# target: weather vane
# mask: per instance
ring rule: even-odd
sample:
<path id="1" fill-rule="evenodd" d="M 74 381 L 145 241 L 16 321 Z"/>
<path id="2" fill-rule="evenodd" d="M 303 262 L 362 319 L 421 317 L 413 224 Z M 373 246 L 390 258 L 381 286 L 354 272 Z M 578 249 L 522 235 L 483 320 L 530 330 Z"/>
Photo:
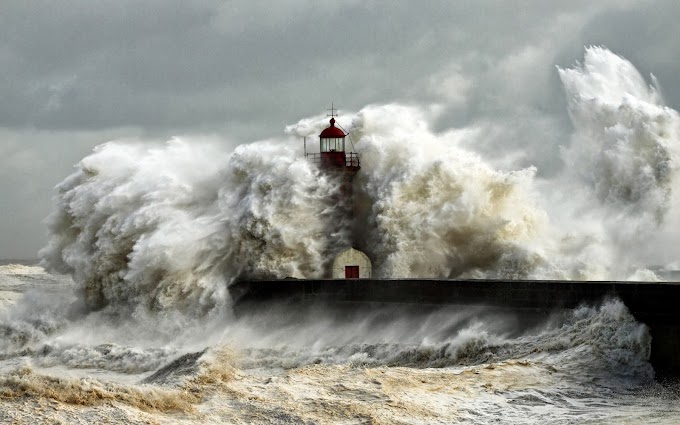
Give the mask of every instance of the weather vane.
<path id="1" fill-rule="evenodd" d="M 338 109 L 334 108 L 334 104 L 332 101 L 332 105 L 331 108 L 327 109 L 327 111 L 331 111 L 331 114 L 327 114 L 327 116 L 333 117 L 338 115 L 337 110 Z"/>

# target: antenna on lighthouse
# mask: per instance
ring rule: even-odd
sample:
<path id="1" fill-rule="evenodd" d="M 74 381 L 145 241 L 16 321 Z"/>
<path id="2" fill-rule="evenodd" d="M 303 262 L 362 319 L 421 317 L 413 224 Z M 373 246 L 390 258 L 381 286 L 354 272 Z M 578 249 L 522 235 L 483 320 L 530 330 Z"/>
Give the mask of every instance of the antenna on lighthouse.
<path id="1" fill-rule="evenodd" d="M 331 108 L 327 109 L 327 111 L 331 111 L 331 113 L 326 115 L 328 116 L 326 117 L 330 116 L 331 117 L 338 116 L 337 110 L 338 109 L 334 108 L 334 104 L 332 101 L 332 105 Z"/>

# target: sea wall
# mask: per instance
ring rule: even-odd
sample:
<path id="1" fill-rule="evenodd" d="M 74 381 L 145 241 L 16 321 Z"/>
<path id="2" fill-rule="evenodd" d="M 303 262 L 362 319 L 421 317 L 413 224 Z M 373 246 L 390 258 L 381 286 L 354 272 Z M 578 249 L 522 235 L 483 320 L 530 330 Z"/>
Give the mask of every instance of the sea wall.
<path id="1" fill-rule="evenodd" d="M 602 281 L 582 282 L 574 281 L 463 280 L 413 279 L 398 279 L 390 280 L 368 279 L 306 280 L 287 279 L 283 280 L 239 281 L 230 287 L 231 296 L 237 306 L 260 305 L 279 300 L 297 300 L 306 302 L 347 303 L 402 303 L 424 305 L 483 305 L 510 309 L 529 314 L 547 314 L 556 310 L 574 308 L 581 304 L 595 304 L 608 297 L 618 297 L 638 320 L 649 326 L 652 337 L 651 361 L 658 375 L 665 376 L 680 376 L 680 311 L 678 304 L 680 297 L 680 282 L 624 282 Z"/>

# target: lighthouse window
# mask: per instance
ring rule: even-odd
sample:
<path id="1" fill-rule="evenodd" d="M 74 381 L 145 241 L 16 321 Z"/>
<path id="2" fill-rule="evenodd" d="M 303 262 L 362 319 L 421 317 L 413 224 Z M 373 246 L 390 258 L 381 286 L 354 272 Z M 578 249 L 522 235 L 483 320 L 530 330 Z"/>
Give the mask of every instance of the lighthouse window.
<path id="1" fill-rule="evenodd" d="M 344 151 L 344 138 L 320 138 L 321 146 L 321 152 L 336 151 Z"/>
<path id="2" fill-rule="evenodd" d="M 330 147 L 332 150 L 339 151 L 343 151 L 344 149 L 343 145 L 342 141 L 343 142 L 342 138 L 333 138 L 335 139 L 331 139 L 331 143 Z"/>

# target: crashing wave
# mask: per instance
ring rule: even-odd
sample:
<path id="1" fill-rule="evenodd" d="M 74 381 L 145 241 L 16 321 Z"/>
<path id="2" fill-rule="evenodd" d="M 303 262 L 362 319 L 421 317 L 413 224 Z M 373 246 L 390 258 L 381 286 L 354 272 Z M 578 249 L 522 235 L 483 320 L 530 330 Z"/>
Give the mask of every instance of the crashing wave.
<path id="1" fill-rule="evenodd" d="M 474 127 L 438 132 L 431 130 L 436 116 L 425 108 L 398 105 L 368 106 L 353 115 L 338 120 L 347 127 L 362 158 L 362 170 L 355 179 L 356 210 L 353 224 L 338 217 L 344 209 L 331 201 L 340 197 L 339 183 L 303 159 L 293 140 L 260 142 L 240 145 L 230 154 L 214 144 L 174 139 L 163 145 L 115 141 L 100 146 L 78 164 L 76 172 L 57 186 L 56 209 L 48 221 L 50 240 L 40 254 L 45 268 L 72 275 L 90 309 L 172 311 L 203 315 L 229 304 L 228 283 L 239 277 L 316 278 L 324 276 L 335 253 L 355 243 L 373 259 L 375 277 L 621 279 L 633 276 L 655 279 L 652 272 L 641 273 L 635 259 L 642 229 L 662 229 L 672 203 L 678 162 L 678 113 L 663 105 L 658 90 L 647 85 L 630 63 L 602 48 L 588 48 L 583 65 L 558 70 L 569 100 L 569 110 L 575 129 L 570 145 L 563 150 L 567 173 L 552 183 L 571 193 L 557 205 L 543 206 L 554 191 L 544 183 L 537 184 L 534 168 L 506 171 L 497 169 L 468 148 L 479 134 Z M 287 129 L 291 135 L 317 135 L 326 120 L 319 118 L 305 119 Z"/>

